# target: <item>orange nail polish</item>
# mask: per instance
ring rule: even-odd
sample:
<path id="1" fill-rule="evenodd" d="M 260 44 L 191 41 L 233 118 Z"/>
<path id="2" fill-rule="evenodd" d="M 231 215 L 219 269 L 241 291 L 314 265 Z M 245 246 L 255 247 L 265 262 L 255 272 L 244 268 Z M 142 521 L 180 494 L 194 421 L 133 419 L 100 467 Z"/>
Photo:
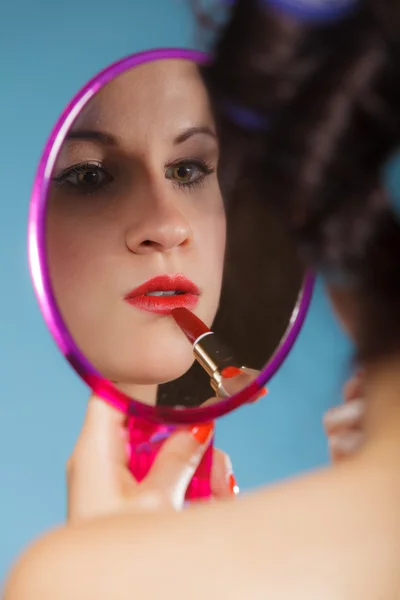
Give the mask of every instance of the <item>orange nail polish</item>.
<path id="1" fill-rule="evenodd" d="M 214 428 L 214 424 L 212 423 L 207 423 L 205 424 L 201 424 L 196 426 L 191 429 L 191 432 L 193 436 L 199 444 L 204 444 L 208 439 L 212 432 Z"/>
<path id="2" fill-rule="evenodd" d="M 249 400 L 249 403 L 252 403 L 257 401 L 264 396 L 267 395 L 268 391 L 266 388 L 263 388 L 254 398 Z"/>
<path id="3" fill-rule="evenodd" d="M 237 495 L 239 492 L 240 491 L 235 478 L 233 474 L 232 473 L 229 477 L 229 488 L 232 494 L 233 495 Z"/>
<path id="4" fill-rule="evenodd" d="M 263 388 L 258 397 L 260 398 L 268 394 L 268 390 L 267 388 Z"/>
<path id="5" fill-rule="evenodd" d="M 242 373 L 241 369 L 238 368 L 233 366 L 231 366 L 223 369 L 221 372 L 222 377 L 227 379 L 232 378 Z"/>

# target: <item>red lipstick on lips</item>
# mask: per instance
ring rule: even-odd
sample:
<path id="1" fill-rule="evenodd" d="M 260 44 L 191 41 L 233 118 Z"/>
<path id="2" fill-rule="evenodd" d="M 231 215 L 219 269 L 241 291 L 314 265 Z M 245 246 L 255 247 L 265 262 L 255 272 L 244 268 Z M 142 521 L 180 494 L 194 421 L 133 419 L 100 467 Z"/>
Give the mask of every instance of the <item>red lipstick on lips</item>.
<path id="1" fill-rule="evenodd" d="M 199 301 L 200 292 L 197 286 L 182 274 L 175 275 L 162 275 L 154 277 L 127 294 L 124 299 L 130 304 L 142 310 L 162 315 L 170 315 L 172 311 L 179 308 L 194 309 Z"/>
<path id="2" fill-rule="evenodd" d="M 218 396 L 227 396 L 222 385 L 222 377 L 221 372 L 227 368 L 242 368 L 234 358 L 233 354 L 199 318 L 184 307 L 180 307 L 172 310 L 171 315 L 188 339 L 193 345 L 193 352 L 196 359 L 211 378 L 210 382 L 211 386 Z"/>

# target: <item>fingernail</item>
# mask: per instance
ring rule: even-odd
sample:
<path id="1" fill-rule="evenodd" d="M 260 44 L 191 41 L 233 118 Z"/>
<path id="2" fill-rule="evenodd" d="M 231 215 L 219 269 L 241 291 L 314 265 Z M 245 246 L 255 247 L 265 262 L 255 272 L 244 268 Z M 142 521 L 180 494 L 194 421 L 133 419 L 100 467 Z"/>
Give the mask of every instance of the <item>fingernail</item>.
<path id="1" fill-rule="evenodd" d="M 242 370 L 236 367 L 232 366 L 224 368 L 221 372 L 221 374 L 223 378 L 229 379 L 241 374 Z"/>
<path id="2" fill-rule="evenodd" d="M 230 473 L 229 478 L 229 488 L 231 492 L 232 495 L 238 495 L 240 491 L 239 487 L 238 486 L 234 475 Z"/>
<path id="3" fill-rule="evenodd" d="M 346 423 L 350 421 L 356 421 L 364 415 L 365 411 L 365 401 L 361 399 L 356 399 L 348 402 L 347 403 L 334 408 L 328 411 L 324 417 L 324 424 L 332 426 L 337 426 Z"/>
<path id="4" fill-rule="evenodd" d="M 257 401 L 268 393 L 268 389 L 267 388 L 263 388 L 255 397 L 250 399 L 248 402 L 248 403 L 252 403 L 257 402 Z"/>
<path id="5" fill-rule="evenodd" d="M 361 444 L 364 438 L 364 434 L 358 431 L 336 436 L 332 436 L 329 440 L 329 445 L 331 450 L 345 454 L 349 454 L 355 451 Z"/>
<path id="6" fill-rule="evenodd" d="M 196 426 L 191 429 L 191 433 L 198 443 L 202 445 L 208 440 L 214 428 L 214 423 L 208 423 L 206 424 L 201 424 Z"/>

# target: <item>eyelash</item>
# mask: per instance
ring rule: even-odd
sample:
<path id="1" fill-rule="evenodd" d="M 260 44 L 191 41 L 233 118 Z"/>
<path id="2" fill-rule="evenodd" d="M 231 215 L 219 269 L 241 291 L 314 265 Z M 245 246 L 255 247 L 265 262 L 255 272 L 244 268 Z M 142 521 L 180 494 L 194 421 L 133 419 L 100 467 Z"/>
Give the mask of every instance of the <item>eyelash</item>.
<path id="1" fill-rule="evenodd" d="M 68 186 L 74 188 L 84 195 L 89 195 L 105 191 L 108 185 L 114 181 L 114 180 L 105 170 L 100 163 L 94 162 L 85 162 L 73 166 L 63 171 L 57 176 L 52 179 L 59 187 Z M 100 172 L 109 180 L 100 186 L 91 190 L 86 188 L 86 190 L 78 185 L 72 183 L 67 179 L 72 175 L 78 175 L 86 172 L 90 170 Z"/>
<path id="2" fill-rule="evenodd" d="M 184 166 L 195 166 L 201 171 L 201 175 L 193 181 L 185 182 L 179 181 L 175 179 L 170 179 L 173 185 L 180 189 L 184 191 L 190 191 L 198 186 L 202 186 L 205 182 L 207 177 L 215 173 L 215 167 L 209 162 L 197 159 L 192 159 L 188 158 L 190 159 L 179 160 L 167 166 L 168 169 L 173 168 Z"/>
<path id="3" fill-rule="evenodd" d="M 92 195 L 106 191 L 108 185 L 115 181 L 105 170 L 100 163 L 94 162 L 87 162 L 75 165 L 65 170 L 52 179 L 59 187 L 68 186 L 73 188 L 83 195 Z M 206 161 L 195 159 L 183 159 L 167 165 L 167 169 L 179 167 L 192 166 L 196 167 L 202 172 L 195 180 L 184 182 L 172 178 L 168 178 L 174 186 L 183 191 L 190 191 L 199 186 L 204 185 L 206 178 L 215 172 L 214 166 Z M 91 189 L 89 187 L 86 189 L 78 184 L 72 183 L 67 179 L 73 175 L 78 175 L 90 170 L 100 172 L 109 180 Z"/>

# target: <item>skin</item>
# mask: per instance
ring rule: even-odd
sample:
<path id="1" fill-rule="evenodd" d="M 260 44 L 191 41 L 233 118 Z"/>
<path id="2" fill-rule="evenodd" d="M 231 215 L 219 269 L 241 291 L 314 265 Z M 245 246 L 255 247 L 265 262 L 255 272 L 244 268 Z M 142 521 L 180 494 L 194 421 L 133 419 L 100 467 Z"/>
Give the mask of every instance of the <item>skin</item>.
<path id="1" fill-rule="evenodd" d="M 87 412 L 82 430 L 72 454 L 67 463 L 68 511 L 67 522 L 71 524 L 125 510 L 136 506 L 137 494 L 137 485 L 127 466 L 125 445 L 128 440 L 124 416 L 92 394 L 89 400 Z M 187 484 L 177 489 L 168 487 L 166 478 L 169 469 L 167 455 L 181 450 L 182 433 L 170 441 L 166 442 L 162 453 L 156 459 L 151 471 L 151 478 L 163 477 L 163 488 L 164 492 L 163 505 L 169 501 L 171 508 L 176 508 L 183 504 L 184 494 Z M 213 499 L 220 500 L 237 495 L 238 491 L 233 478 L 232 465 L 228 456 L 219 450 L 214 449 L 211 477 L 211 490 Z M 203 453 L 201 446 L 200 450 L 192 437 L 188 439 L 194 453 L 199 450 L 199 458 Z M 140 506 L 147 506 L 152 501 L 147 495 L 145 500 L 139 498 Z M 194 471 L 190 465 L 184 477 L 188 477 L 188 483 Z M 207 440 L 210 441 L 214 426 L 205 424 L 209 429 Z M 152 485 L 147 478 L 147 485 L 150 496 Z M 90 486 L 86 483 L 90 477 Z"/>
<path id="2" fill-rule="evenodd" d="M 365 440 L 365 433 L 364 429 L 366 408 L 365 399 L 365 378 L 364 371 L 360 368 L 352 378 L 346 384 L 343 391 L 344 403 L 330 410 L 324 415 L 323 424 L 328 440 L 331 458 L 335 462 L 340 461 L 359 449 Z M 344 289 L 331 286 L 327 286 L 327 293 L 336 316 L 345 333 L 354 341 L 355 337 L 355 327 L 357 304 L 357 300 L 354 294 Z"/>
<path id="3" fill-rule="evenodd" d="M 174 511 L 182 502 L 183 491 L 206 446 L 197 444 L 191 432 L 183 431 L 170 439 L 159 456 L 158 468 L 143 484 L 132 486 L 130 495 L 118 494 L 118 510 L 111 506 L 102 517 L 92 513 L 93 491 L 105 483 L 104 454 L 102 468 L 98 469 L 99 423 L 85 431 L 73 457 L 75 472 L 70 482 L 70 491 L 85 504 L 86 517 L 42 537 L 24 554 L 12 572 L 5 591 L 5 600 L 51 600 L 131 599 L 132 594 L 154 600 L 161 596 L 186 600 L 189 589 L 191 598 L 218 597 L 263 599 L 269 596 L 280 600 L 305 599 L 397 600 L 399 591 L 400 553 L 400 403 L 400 357 L 381 364 L 368 365 L 365 370 L 366 412 L 366 441 L 361 450 L 336 466 L 252 493 L 235 502 L 213 503 L 196 506 L 179 513 Z M 123 466 L 116 458 L 117 441 L 107 471 L 113 480 Z M 157 577 L 154 570 L 155 550 L 162 560 L 157 561 Z M 91 466 L 95 475 L 88 481 Z M 112 425 L 111 412 L 105 420 Z M 104 436 L 107 447 L 111 438 Z"/>
<path id="4" fill-rule="evenodd" d="M 365 440 L 365 415 L 366 411 L 365 392 L 365 377 L 364 372 L 360 370 L 346 384 L 343 391 L 344 403 L 337 406 L 331 409 L 324 415 L 323 422 L 324 427 L 328 440 L 330 454 L 332 461 L 336 463 L 350 456 L 360 448 Z"/>
<path id="5" fill-rule="evenodd" d="M 189 586 L 193 598 L 204 598 L 204 587 L 212 586 L 214 595 L 240 599 L 252 589 L 251 598 L 264 598 L 268 591 L 278 598 L 331 598 L 374 599 L 383 591 L 385 599 L 396 598 L 400 528 L 397 504 L 400 497 L 400 480 L 396 456 L 399 451 L 400 412 L 392 385 L 396 371 L 385 365 L 357 374 L 344 388 L 345 401 L 350 402 L 368 391 L 368 412 L 365 416 L 366 442 L 358 451 L 332 449 L 336 467 L 252 494 L 235 503 L 227 502 L 232 496 L 232 468 L 228 457 L 216 450 L 211 480 L 214 498 L 225 499 L 223 510 L 214 503 L 192 508 L 178 515 L 174 511 L 183 508 L 185 490 L 210 440 L 210 434 L 202 445 L 185 429 L 167 440 L 147 478 L 139 485 L 134 482 L 126 466 L 125 451 L 126 435 L 123 416 L 94 396 L 90 400 L 84 426 L 68 465 L 68 522 L 66 526 L 43 537 L 24 554 L 12 572 L 5 590 L 5 600 L 96 598 L 129 599 L 133 591 L 148 598 L 158 598 L 163 588 L 169 586 L 179 557 L 179 587 L 174 586 L 174 598 L 186 598 Z M 360 427 L 360 418 L 341 416 L 342 408 L 334 408 L 325 425 L 332 438 Z M 163 558 L 153 577 L 155 543 Z M 191 549 L 187 555 L 180 552 L 184 546 Z M 193 587 L 192 581 L 201 581 L 202 585 Z M 384 500 L 385 511 L 380 510 Z"/>
<path id="6" fill-rule="evenodd" d="M 188 61 L 168 60 L 147 64 L 127 72 L 102 89 L 86 107 L 72 127 L 74 138 L 65 141 L 55 169 L 47 220 L 47 243 L 51 280 L 62 313 L 75 341 L 101 373 L 129 394 L 155 404 L 157 385 L 180 377 L 189 369 L 194 360 L 190 345 L 172 318 L 143 311 L 124 301 L 125 294 L 158 274 L 184 274 L 200 288 L 200 300 L 194 312 L 210 327 L 218 308 L 222 280 L 226 232 L 225 212 L 216 172 L 220 155 L 209 100 L 195 64 Z M 83 130 L 104 132 L 112 139 L 88 138 L 78 133 Z M 71 173 L 71 166 L 92 163 Z"/>

